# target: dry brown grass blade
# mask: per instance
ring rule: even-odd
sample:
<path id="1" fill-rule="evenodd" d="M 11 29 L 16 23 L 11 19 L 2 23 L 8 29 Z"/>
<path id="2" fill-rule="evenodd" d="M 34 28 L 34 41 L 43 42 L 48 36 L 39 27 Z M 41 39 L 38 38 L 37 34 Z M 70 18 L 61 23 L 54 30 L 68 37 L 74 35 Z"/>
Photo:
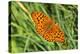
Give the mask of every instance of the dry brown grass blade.
<path id="1" fill-rule="evenodd" d="M 19 6 L 24 10 L 24 12 L 28 14 L 32 21 L 31 13 L 28 11 L 27 7 L 25 8 L 23 4 L 19 1 L 18 0 L 16 1 Z"/>

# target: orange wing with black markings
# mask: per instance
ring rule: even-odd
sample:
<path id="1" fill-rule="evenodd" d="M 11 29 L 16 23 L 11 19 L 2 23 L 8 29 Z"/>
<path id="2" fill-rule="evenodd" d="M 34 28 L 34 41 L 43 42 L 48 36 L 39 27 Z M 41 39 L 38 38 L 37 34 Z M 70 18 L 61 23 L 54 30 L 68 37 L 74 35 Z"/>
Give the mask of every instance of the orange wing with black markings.
<path id="1" fill-rule="evenodd" d="M 57 24 L 51 19 L 43 13 L 41 12 L 32 12 L 31 16 L 32 16 L 33 21 L 35 22 L 36 30 L 42 37 L 48 41 L 53 42 L 64 42 L 64 32 L 61 30 L 59 25 Z"/>

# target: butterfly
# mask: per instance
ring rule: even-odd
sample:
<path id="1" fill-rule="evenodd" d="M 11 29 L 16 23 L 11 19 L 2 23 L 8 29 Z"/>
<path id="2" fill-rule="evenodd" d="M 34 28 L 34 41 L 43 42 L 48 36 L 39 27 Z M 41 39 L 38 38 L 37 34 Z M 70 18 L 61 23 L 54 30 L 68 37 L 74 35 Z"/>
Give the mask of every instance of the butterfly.
<path id="1" fill-rule="evenodd" d="M 37 33 L 41 35 L 44 39 L 50 42 L 64 42 L 64 32 L 63 32 L 57 22 L 56 24 L 55 21 L 54 21 L 43 13 L 44 12 L 39 12 L 35 11 L 37 12 L 32 12 L 31 14 L 33 21 L 34 21 Z"/>

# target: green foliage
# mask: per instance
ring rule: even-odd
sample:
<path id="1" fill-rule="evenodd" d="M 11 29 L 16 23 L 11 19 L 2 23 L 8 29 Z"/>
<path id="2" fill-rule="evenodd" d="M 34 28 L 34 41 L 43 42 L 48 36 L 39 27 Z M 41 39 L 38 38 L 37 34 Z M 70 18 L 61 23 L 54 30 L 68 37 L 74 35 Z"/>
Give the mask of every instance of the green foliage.
<path id="1" fill-rule="evenodd" d="M 32 19 L 28 14 L 24 12 L 22 8 L 15 2 L 9 2 L 9 52 L 13 53 L 20 52 L 18 53 L 22 52 L 26 52 L 41 51 L 48 51 L 52 50 L 50 51 L 57 50 L 64 50 L 73 49 L 77 49 L 78 47 L 78 28 L 77 26 L 78 22 L 77 24 L 78 19 L 77 6 L 78 5 L 74 5 L 60 4 L 56 4 L 42 3 L 38 3 L 22 2 L 22 3 L 25 7 L 26 8 L 27 8 L 30 14 L 34 11 L 41 11 L 54 20 L 60 25 L 62 30 L 64 31 L 65 35 L 65 41 L 64 43 L 54 42 L 49 42 L 45 40 L 43 40 L 45 39 L 41 37 L 43 36 L 41 36 L 36 32 L 35 25 Z"/>

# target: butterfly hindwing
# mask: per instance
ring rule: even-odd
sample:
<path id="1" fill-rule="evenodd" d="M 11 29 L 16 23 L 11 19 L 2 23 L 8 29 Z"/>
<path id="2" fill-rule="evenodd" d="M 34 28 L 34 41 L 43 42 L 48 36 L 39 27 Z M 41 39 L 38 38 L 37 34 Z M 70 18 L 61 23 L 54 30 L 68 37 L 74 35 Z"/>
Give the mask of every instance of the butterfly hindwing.
<path id="1" fill-rule="evenodd" d="M 51 42 L 64 42 L 64 34 L 60 29 L 58 25 L 52 25 L 51 29 L 46 31 L 47 32 L 45 32 L 43 37 L 48 41 Z M 58 27 L 57 28 L 57 26 L 58 26 Z"/>

